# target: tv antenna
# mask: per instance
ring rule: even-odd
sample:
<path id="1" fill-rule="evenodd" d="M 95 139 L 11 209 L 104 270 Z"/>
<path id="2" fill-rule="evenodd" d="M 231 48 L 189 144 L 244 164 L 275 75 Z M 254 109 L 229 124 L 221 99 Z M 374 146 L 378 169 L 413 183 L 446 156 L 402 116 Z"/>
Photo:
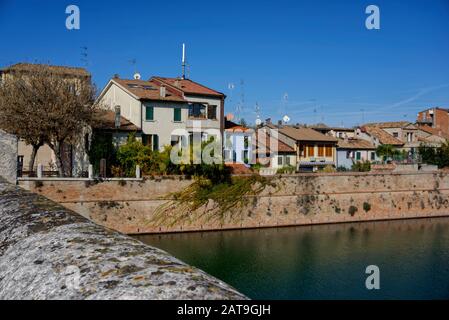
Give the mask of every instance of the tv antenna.
<path id="1" fill-rule="evenodd" d="M 130 59 L 132 60 L 128 60 L 128 63 L 130 63 L 132 67 L 134 75 L 135 74 L 137 74 L 136 66 L 137 62 L 138 61 L 134 58 Z"/>
<path id="2" fill-rule="evenodd" d="M 85 65 L 83 66 L 88 67 L 88 47 L 86 46 L 82 46 L 81 49 L 82 49 L 81 54 L 81 62 Z"/>
<path id="3" fill-rule="evenodd" d="M 255 123 L 257 126 L 261 125 L 262 122 L 260 116 L 260 107 L 258 103 L 259 102 L 256 102 L 255 107 L 256 118 Z"/>
<path id="4" fill-rule="evenodd" d="M 240 90 L 241 88 L 240 96 L 240 100 L 236 107 L 236 117 L 239 122 L 241 119 L 241 113 L 243 112 L 245 100 L 244 84 L 244 80 L 242 78 L 240 81 Z"/>
<path id="5" fill-rule="evenodd" d="M 186 72 L 187 72 L 191 71 L 189 69 L 190 66 L 187 64 L 186 59 L 186 46 L 184 42 L 182 45 L 182 79 L 186 79 Z M 188 74 L 187 77 L 188 79 Z"/>
<path id="6" fill-rule="evenodd" d="M 228 83 L 228 89 L 230 93 L 229 96 L 229 103 L 232 107 L 233 101 L 233 92 L 235 88 L 235 87 L 234 83 Z"/>

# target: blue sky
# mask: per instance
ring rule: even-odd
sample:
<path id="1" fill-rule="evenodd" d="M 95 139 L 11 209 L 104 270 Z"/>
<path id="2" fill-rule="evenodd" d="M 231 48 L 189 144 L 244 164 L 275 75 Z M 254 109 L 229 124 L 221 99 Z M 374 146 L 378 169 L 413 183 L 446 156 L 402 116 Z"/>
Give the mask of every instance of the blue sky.
<path id="1" fill-rule="evenodd" d="M 241 116 L 251 123 L 255 118 L 255 103 L 259 104 L 262 118 L 279 119 L 287 113 L 293 122 L 308 123 L 325 122 L 331 125 L 348 126 L 370 121 L 399 120 L 415 120 L 417 111 L 430 106 L 449 107 L 449 0 L 365 1 L 354 0 L 276 1 L 81 1 L 41 1 L 0 0 L 0 67 L 19 62 L 49 62 L 55 64 L 82 66 L 81 47 L 88 46 L 88 68 L 100 90 L 114 73 L 131 78 L 136 68 L 145 79 L 153 75 L 177 76 L 181 74 L 181 43 L 186 42 L 190 78 L 228 94 L 226 111 L 235 113 L 235 107 L 244 91 L 244 106 Z M 79 5 L 81 13 L 81 29 L 69 31 L 65 27 L 65 7 L 71 4 Z M 381 30 L 367 30 L 365 26 L 365 8 L 371 4 L 379 5 L 381 13 Z M 235 85 L 234 91 L 229 90 L 229 82 Z M 135 67 L 129 62 L 136 58 Z"/>

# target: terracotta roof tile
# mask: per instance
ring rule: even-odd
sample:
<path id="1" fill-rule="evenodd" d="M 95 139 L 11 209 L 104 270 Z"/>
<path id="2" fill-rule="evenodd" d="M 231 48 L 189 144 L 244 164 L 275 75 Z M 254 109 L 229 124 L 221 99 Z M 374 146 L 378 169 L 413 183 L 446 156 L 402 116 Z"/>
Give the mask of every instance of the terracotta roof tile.
<path id="1" fill-rule="evenodd" d="M 166 89 L 166 96 L 162 97 L 160 94 L 160 86 L 157 82 L 140 80 L 114 78 L 111 80 L 120 85 L 126 90 L 137 96 L 140 99 L 151 100 L 166 101 L 185 102 L 185 100 L 180 96 L 173 93 Z"/>
<path id="2" fill-rule="evenodd" d="M 251 129 L 235 123 L 226 119 L 225 120 L 225 131 L 230 132 L 245 132 Z"/>
<path id="3" fill-rule="evenodd" d="M 357 149 L 361 150 L 368 149 L 376 149 L 376 147 L 369 141 L 361 139 L 353 139 L 349 138 L 351 139 L 339 139 L 338 144 L 338 148 L 345 149 Z"/>
<path id="4" fill-rule="evenodd" d="M 372 123 L 368 123 L 362 126 L 369 127 L 378 127 L 383 129 L 384 128 L 402 128 L 410 124 L 411 124 L 411 122 L 405 121 L 396 121 L 392 122 L 386 122 Z"/>
<path id="5" fill-rule="evenodd" d="M 337 142 L 337 139 L 333 137 L 325 135 L 317 131 L 310 128 L 285 126 L 279 129 L 279 132 L 295 140 L 300 141 L 308 141 L 329 142 Z"/>
<path id="6" fill-rule="evenodd" d="M 96 123 L 94 126 L 95 129 L 108 130 L 116 130 L 115 123 L 115 112 L 111 110 L 100 110 L 96 116 Z M 120 122 L 120 126 L 119 131 L 140 131 L 140 128 L 135 125 L 129 120 L 122 116 L 121 115 Z"/>
<path id="7" fill-rule="evenodd" d="M 264 146 L 267 152 L 274 152 L 274 153 L 278 152 L 282 152 L 295 153 L 295 150 L 291 147 L 283 142 L 277 139 L 277 149 L 276 147 L 271 145 L 271 138 L 267 133 L 265 141 L 258 140 L 258 142 L 257 147 L 261 147 Z"/>
<path id="8" fill-rule="evenodd" d="M 362 130 L 370 135 L 375 137 L 379 140 L 381 144 L 388 144 L 397 146 L 401 146 L 405 144 L 404 143 L 398 139 L 397 139 L 388 133 L 384 130 L 378 127 L 374 126 L 366 126 L 362 127 Z"/>
<path id="9" fill-rule="evenodd" d="M 449 135 L 448 135 L 444 133 L 439 129 L 430 127 L 431 126 L 423 125 L 419 125 L 418 128 L 419 129 L 430 134 L 434 135 L 447 139 L 449 139 Z"/>
<path id="10" fill-rule="evenodd" d="M 53 72 L 59 74 L 78 77 L 91 77 L 90 73 L 86 69 L 78 67 L 59 66 L 55 65 L 38 64 L 24 63 L 18 63 L 13 65 L 12 65 L 3 69 L 2 72 L 29 72 L 33 71 L 33 68 L 37 66 L 44 66 L 49 68 Z"/>
<path id="11" fill-rule="evenodd" d="M 158 77 L 154 77 L 150 80 L 156 81 L 160 83 L 164 83 L 173 87 L 181 91 L 186 94 L 193 94 L 208 95 L 222 97 L 225 95 L 220 92 L 216 91 L 189 79 L 174 78 Z"/>

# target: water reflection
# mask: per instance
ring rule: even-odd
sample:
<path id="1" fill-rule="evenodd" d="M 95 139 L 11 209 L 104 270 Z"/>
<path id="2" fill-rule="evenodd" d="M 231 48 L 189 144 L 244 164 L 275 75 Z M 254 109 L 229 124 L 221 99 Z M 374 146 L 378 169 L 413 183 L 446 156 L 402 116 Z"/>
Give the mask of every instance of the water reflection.
<path id="1" fill-rule="evenodd" d="M 285 228 L 178 234 L 137 236 L 141 241 L 165 250 L 186 262 L 198 267 L 232 285 L 250 297 L 256 299 L 401 299 L 449 299 L 449 218 L 423 219 Z M 381 273 L 381 289 L 377 291 L 368 291 L 365 287 L 365 268 L 372 264 L 379 266 Z"/>

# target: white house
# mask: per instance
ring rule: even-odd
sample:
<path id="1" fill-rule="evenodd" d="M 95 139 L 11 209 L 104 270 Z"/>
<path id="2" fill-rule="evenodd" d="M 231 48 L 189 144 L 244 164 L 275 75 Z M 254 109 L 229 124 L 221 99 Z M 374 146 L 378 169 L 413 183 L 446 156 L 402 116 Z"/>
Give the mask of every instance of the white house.
<path id="1" fill-rule="evenodd" d="M 225 119 L 225 129 L 223 141 L 224 151 L 224 159 L 225 163 L 232 163 L 243 164 L 247 166 L 251 163 L 252 159 L 253 152 L 254 134 L 254 130 L 237 124 Z"/>
<path id="2" fill-rule="evenodd" d="M 187 131 L 190 136 L 195 132 L 199 132 L 204 139 L 208 133 L 222 136 L 224 128 L 224 105 L 225 95 L 219 92 L 206 87 L 189 79 L 154 77 L 149 80 L 139 80 L 140 76 L 136 74 L 135 79 L 122 79 L 115 77 L 110 80 L 98 97 L 97 102 L 109 109 L 118 112 L 141 130 L 143 143 L 150 146 L 155 150 L 162 150 L 165 145 L 173 145 L 179 142 L 180 136 L 175 130 L 179 129 Z"/>

